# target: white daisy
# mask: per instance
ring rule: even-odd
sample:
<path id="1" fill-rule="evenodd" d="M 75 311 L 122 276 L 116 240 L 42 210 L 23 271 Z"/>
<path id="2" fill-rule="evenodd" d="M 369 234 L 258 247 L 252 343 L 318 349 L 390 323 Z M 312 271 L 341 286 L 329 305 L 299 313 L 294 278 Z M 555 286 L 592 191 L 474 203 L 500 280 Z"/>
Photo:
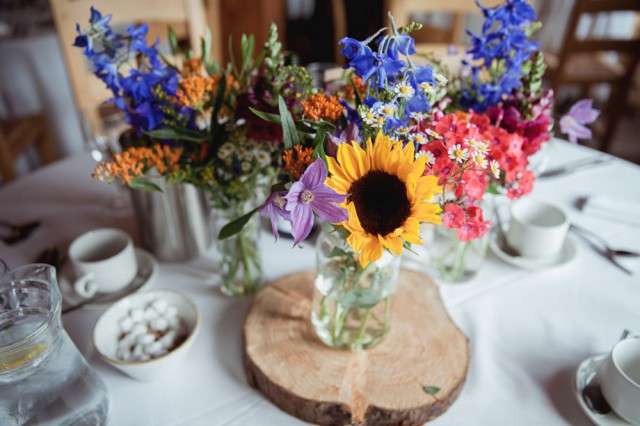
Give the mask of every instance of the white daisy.
<path id="1" fill-rule="evenodd" d="M 448 79 L 442 74 L 440 73 L 436 73 L 434 76 L 435 79 L 438 84 L 442 86 L 446 85 L 448 83 Z"/>
<path id="2" fill-rule="evenodd" d="M 442 136 L 438 133 L 435 131 L 431 129 L 426 129 L 425 131 L 428 136 L 434 139 L 442 139 Z"/>
<path id="3" fill-rule="evenodd" d="M 487 160 L 483 154 L 479 152 L 477 152 L 472 156 L 474 163 L 483 169 L 486 169 L 488 165 L 488 161 Z"/>
<path id="4" fill-rule="evenodd" d="M 420 132 L 414 132 L 409 135 L 409 140 L 415 143 L 422 145 L 427 143 L 428 141 L 424 133 Z"/>
<path id="5" fill-rule="evenodd" d="M 373 111 L 369 109 L 365 109 L 360 112 L 360 115 L 364 122 L 369 125 L 374 125 L 375 122 L 378 115 Z"/>
<path id="6" fill-rule="evenodd" d="M 243 161 L 241 164 L 241 170 L 246 173 L 250 171 L 252 166 L 251 167 L 251 163 L 246 161 Z"/>
<path id="7" fill-rule="evenodd" d="M 448 149 L 449 158 L 459 163 L 463 163 L 469 156 L 469 153 L 467 148 L 463 149 L 461 145 L 460 144 L 456 144 L 454 145 Z"/>
<path id="8" fill-rule="evenodd" d="M 266 152 L 261 150 L 258 150 L 255 152 L 255 156 L 258 162 L 261 167 L 267 167 L 271 162 L 271 158 L 270 154 Z"/>
<path id="9" fill-rule="evenodd" d="M 431 165 L 435 164 L 436 159 L 434 155 L 431 151 L 422 151 L 425 152 L 425 156 L 427 157 L 427 164 Z"/>
<path id="10" fill-rule="evenodd" d="M 392 117 L 398 109 L 397 105 L 390 103 L 385 103 L 387 104 L 382 104 L 377 108 L 376 112 L 381 115 L 387 117 Z"/>
<path id="11" fill-rule="evenodd" d="M 413 87 L 406 81 L 408 80 L 404 80 L 396 84 L 394 88 L 394 92 L 401 98 L 410 98 L 414 96 L 415 91 Z"/>
<path id="12" fill-rule="evenodd" d="M 420 122 L 427 118 L 429 116 L 423 112 L 420 111 L 416 112 L 412 112 L 409 116 L 417 122 Z"/>
<path id="13" fill-rule="evenodd" d="M 428 94 L 427 95 L 432 93 L 434 89 L 434 86 L 431 84 L 427 82 L 423 82 L 419 84 L 420 91 L 421 90 L 424 94 Z"/>
<path id="14" fill-rule="evenodd" d="M 500 178 L 500 170 L 498 162 L 495 160 L 491 160 L 490 165 L 491 170 L 497 180 L 498 179 Z"/>

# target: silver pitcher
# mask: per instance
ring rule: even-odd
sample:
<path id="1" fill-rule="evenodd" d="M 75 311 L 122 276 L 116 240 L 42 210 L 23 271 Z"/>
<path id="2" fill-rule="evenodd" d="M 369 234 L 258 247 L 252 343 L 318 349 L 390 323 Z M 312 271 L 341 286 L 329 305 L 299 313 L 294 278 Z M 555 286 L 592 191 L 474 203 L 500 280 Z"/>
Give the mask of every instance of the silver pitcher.
<path id="1" fill-rule="evenodd" d="M 180 183 L 167 185 L 163 178 L 158 178 L 153 180 L 164 192 L 131 190 L 132 202 L 143 247 L 153 253 L 159 261 L 176 262 L 186 261 L 199 257 L 211 246 L 214 237 L 211 221 L 211 210 L 207 193 L 203 190 L 192 185 Z"/>

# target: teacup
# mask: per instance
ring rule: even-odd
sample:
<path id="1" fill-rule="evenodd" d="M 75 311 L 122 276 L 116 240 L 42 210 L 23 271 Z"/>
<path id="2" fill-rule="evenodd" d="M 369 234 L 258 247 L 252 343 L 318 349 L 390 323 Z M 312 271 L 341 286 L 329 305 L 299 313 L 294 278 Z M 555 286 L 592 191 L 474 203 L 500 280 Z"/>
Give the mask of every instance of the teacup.
<path id="1" fill-rule="evenodd" d="M 511 207 L 511 220 L 506 235 L 507 243 L 523 257 L 540 259 L 552 257 L 558 254 L 561 250 L 565 241 L 569 227 L 569 222 L 566 214 L 559 207 L 543 202 L 530 199 L 521 199 Z"/>
<path id="2" fill-rule="evenodd" d="M 122 230 L 109 228 L 103 228 L 90 231 L 81 235 L 74 240 L 69 248 L 69 257 L 75 272 L 75 280 L 73 287 L 76 293 L 82 297 L 89 298 L 98 293 L 111 293 L 120 290 L 128 285 L 136 275 L 138 267 L 133 242 L 130 236 Z"/>
<path id="3" fill-rule="evenodd" d="M 618 415 L 632 424 L 640 424 L 640 337 L 623 339 L 615 345 L 604 363 L 601 373 L 601 387 L 603 395 L 611 407 Z"/>

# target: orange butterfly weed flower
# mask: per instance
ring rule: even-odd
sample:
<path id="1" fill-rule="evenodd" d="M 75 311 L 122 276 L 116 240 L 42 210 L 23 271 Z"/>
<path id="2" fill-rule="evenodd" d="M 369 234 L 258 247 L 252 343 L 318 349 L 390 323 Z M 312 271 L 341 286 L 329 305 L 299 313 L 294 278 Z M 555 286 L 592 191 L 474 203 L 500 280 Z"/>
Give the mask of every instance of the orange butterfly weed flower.
<path id="1" fill-rule="evenodd" d="M 184 72 L 186 75 L 193 74 L 199 74 L 202 69 L 203 62 L 202 58 L 197 57 L 199 58 L 193 58 L 185 60 L 183 65 L 184 67 Z"/>
<path id="2" fill-rule="evenodd" d="M 362 77 L 356 76 L 352 76 L 349 84 L 342 85 L 342 90 L 344 94 L 344 99 L 347 101 L 353 101 L 355 98 L 355 94 L 354 85 L 357 90 L 360 98 L 364 98 L 366 94 L 367 89 L 367 85 L 363 83 Z"/>
<path id="3" fill-rule="evenodd" d="M 182 148 L 157 145 L 153 147 L 131 147 L 119 154 L 115 154 L 113 161 L 109 162 L 104 161 L 100 162 L 93 173 L 92 177 L 98 180 L 111 182 L 116 178 L 126 185 L 130 185 L 133 179 L 141 176 L 148 170 L 155 167 L 161 174 L 174 171 L 179 168 L 179 160 L 182 153 Z"/>
<path id="4" fill-rule="evenodd" d="M 206 96 L 213 90 L 215 83 L 210 77 L 191 76 L 184 79 L 180 82 L 180 87 L 176 95 L 177 102 L 182 105 L 188 107 L 192 107 L 200 104 L 204 101 Z"/>
<path id="5" fill-rule="evenodd" d="M 313 148 L 306 148 L 300 145 L 296 145 L 291 149 L 287 149 L 284 151 L 283 158 L 285 164 L 284 169 L 285 171 L 290 173 L 293 180 L 297 181 L 307 168 L 313 161 L 312 155 L 313 153 Z"/>
<path id="6" fill-rule="evenodd" d="M 308 97 L 305 101 L 300 102 L 303 108 L 303 117 L 312 121 L 318 121 L 322 119 L 330 121 L 336 121 L 344 110 L 344 108 L 340 103 L 338 98 L 334 96 L 327 96 L 321 92 Z"/>

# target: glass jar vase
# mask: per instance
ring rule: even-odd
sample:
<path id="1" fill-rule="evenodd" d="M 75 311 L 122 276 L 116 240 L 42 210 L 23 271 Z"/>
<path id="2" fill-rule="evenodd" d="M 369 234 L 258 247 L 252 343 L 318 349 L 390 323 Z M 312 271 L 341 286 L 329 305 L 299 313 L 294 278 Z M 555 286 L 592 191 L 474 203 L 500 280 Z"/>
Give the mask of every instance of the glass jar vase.
<path id="1" fill-rule="evenodd" d="M 34 264 L 21 267 L 6 273 L 0 279 L 0 368 L 0 425 L 40 424 L 89 425 L 106 425 L 108 420 L 110 407 L 110 398 L 104 383 L 89 366 L 63 328 L 61 318 L 61 295 L 57 285 L 55 270 L 51 265 Z"/>
<path id="2" fill-rule="evenodd" d="M 448 282 L 455 283 L 467 281 L 473 278 L 484 264 L 493 227 L 486 232 L 482 237 L 473 239 L 465 242 L 458 238 L 459 229 L 448 229 L 443 226 L 428 225 L 423 225 L 424 232 L 421 232 L 424 242 L 423 251 L 427 253 L 426 257 L 427 273 L 430 275 Z M 496 223 L 495 216 L 497 208 L 505 203 L 506 197 L 494 194 L 485 194 L 484 199 L 480 205 L 483 211 L 484 219 Z"/>
<path id="3" fill-rule="evenodd" d="M 257 293 L 265 284 L 264 279 L 260 249 L 258 245 L 260 230 L 260 215 L 255 213 L 239 232 L 223 240 L 216 239 L 216 245 L 218 260 L 218 271 L 220 278 L 220 287 L 222 292 L 229 296 L 236 297 L 249 296 Z M 238 202 L 224 209 L 217 209 L 214 213 L 215 235 L 218 235 L 223 226 L 240 217 L 253 208 L 251 202 Z"/>
<path id="4" fill-rule="evenodd" d="M 318 337 L 328 346 L 354 351 L 361 351 L 372 347 L 382 341 L 390 329 L 392 297 L 396 290 L 396 284 L 399 271 L 400 258 L 387 252 L 378 261 L 372 262 L 363 268 L 353 250 L 339 233 L 324 229 L 319 237 L 316 248 L 316 261 L 317 267 L 311 315 L 311 322 Z"/>

